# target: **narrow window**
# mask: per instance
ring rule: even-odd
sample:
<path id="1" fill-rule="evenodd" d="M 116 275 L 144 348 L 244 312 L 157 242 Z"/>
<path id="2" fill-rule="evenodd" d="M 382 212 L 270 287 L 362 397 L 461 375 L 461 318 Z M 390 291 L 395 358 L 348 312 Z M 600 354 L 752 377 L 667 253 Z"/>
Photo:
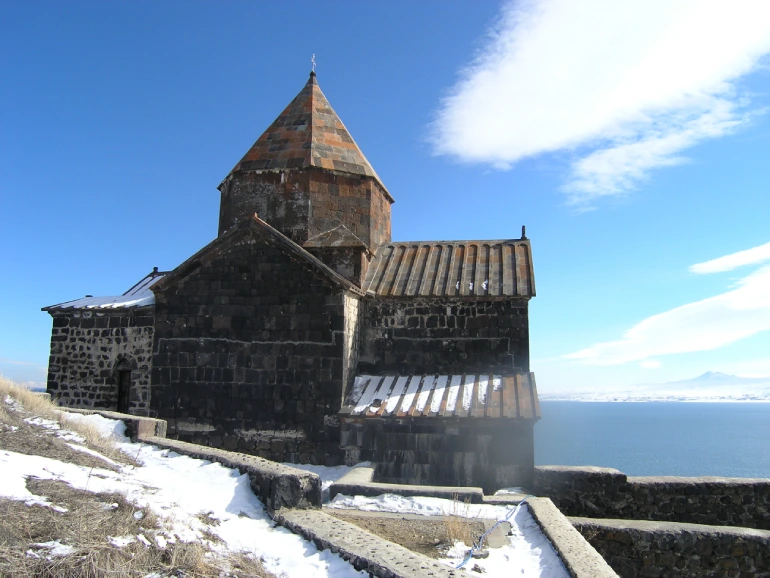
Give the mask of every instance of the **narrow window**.
<path id="1" fill-rule="evenodd" d="M 128 413 L 129 403 L 129 397 L 131 381 L 131 370 L 118 370 L 118 400 L 117 411 L 121 413 Z"/>

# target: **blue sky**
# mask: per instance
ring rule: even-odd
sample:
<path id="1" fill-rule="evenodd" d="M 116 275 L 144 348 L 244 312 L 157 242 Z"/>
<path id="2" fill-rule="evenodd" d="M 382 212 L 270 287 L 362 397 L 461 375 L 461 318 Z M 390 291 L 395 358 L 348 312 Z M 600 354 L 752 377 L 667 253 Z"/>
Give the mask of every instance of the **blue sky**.
<path id="1" fill-rule="evenodd" d="M 765 2 L 629 2 L 552 0 L 547 2 L 261 2 L 8 2 L 0 4 L 0 50 L 4 56 L 0 119 L 0 373 L 18 381 L 44 382 L 51 322 L 40 307 L 83 296 L 121 294 L 154 266 L 170 270 L 217 235 L 218 183 L 305 83 L 315 53 L 320 86 L 396 200 L 392 210 L 394 240 L 517 238 L 524 223 L 533 246 L 538 295 L 530 304 L 532 359 L 540 391 L 605 388 L 690 378 L 709 370 L 748 376 L 770 376 L 770 6 Z"/>

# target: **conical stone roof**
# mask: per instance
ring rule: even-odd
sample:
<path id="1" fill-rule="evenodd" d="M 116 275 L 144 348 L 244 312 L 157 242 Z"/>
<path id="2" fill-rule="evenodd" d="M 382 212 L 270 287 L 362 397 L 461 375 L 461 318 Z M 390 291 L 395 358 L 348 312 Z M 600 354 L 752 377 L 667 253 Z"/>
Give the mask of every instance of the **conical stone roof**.
<path id="1" fill-rule="evenodd" d="M 280 170 L 313 167 L 372 177 L 385 189 L 380 179 L 331 106 L 318 85 L 315 73 L 311 72 L 309 80 L 300 92 L 263 134 L 259 138 L 231 172 L 242 170 Z"/>

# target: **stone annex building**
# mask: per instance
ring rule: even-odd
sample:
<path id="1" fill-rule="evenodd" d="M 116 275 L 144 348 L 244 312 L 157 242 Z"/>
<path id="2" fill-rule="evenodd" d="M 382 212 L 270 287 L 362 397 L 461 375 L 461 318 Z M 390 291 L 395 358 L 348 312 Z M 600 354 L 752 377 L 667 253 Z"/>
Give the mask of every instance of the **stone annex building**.
<path id="1" fill-rule="evenodd" d="M 167 419 L 169 437 L 254 454 L 281 462 L 333 464 L 369 460 L 376 463 L 375 481 L 475 485 L 492 488 L 530 483 L 534 464 L 533 427 L 540 414 L 535 382 L 529 366 L 528 303 L 535 293 L 531 248 L 528 238 L 496 240 L 392 242 L 391 237 L 391 195 L 329 104 L 312 73 L 306 85 L 222 181 L 218 237 L 170 272 L 154 270 L 120 297 L 88 297 L 43 308 L 53 319 L 47 391 L 63 406 L 104 408 Z"/>

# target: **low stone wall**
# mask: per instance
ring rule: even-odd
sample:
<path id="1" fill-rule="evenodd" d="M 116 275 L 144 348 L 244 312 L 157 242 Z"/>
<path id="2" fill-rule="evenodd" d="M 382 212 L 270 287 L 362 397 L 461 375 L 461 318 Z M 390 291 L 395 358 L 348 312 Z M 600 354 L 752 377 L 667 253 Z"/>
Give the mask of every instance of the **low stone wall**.
<path id="1" fill-rule="evenodd" d="M 328 550 L 339 555 L 356 569 L 365 571 L 371 576 L 382 578 L 470 578 L 479 574 L 453 568 L 426 556 L 409 550 L 397 544 L 385 540 L 359 527 L 329 515 L 319 510 L 283 510 L 275 515 L 275 521 L 280 525 L 316 544 L 319 549 Z"/>
<path id="2" fill-rule="evenodd" d="M 372 497 L 384 494 L 393 494 L 403 496 L 424 496 L 455 500 L 466 503 L 484 503 L 483 489 L 476 487 L 459 487 L 394 484 L 372 482 L 376 468 L 365 466 L 357 466 L 329 487 L 329 500 L 340 494 L 354 496 L 363 496 Z"/>
<path id="3" fill-rule="evenodd" d="M 166 436 L 167 424 L 164 420 L 127 414 L 104 410 L 87 410 L 72 408 L 61 408 L 66 412 L 84 415 L 97 414 L 109 419 L 123 421 L 126 426 L 125 435 L 133 441 L 140 440 L 144 440 L 150 437 L 158 437 L 162 438 Z"/>
<path id="4" fill-rule="evenodd" d="M 569 520 L 557 509 L 551 501 L 545 498 L 529 498 L 526 503 L 528 509 L 556 551 L 572 578 L 612 578 L 618 576 L 602 557 L 573 526 Z"/>
<path id="5" fill-rule="evenodd" d="M 262 501 L 271 513 L 281 508 L 320 508 L 322 500 L 320 478 L 315 474 L 257 457 L 159 437 L 151 437 L 142 441 L 195 458 L 219 463 L 226 467 L 238 469 L 240 472 L 248 474 L 252 490 Z"/>
<path id="6" fill-rule="evenodd" d="M 723 526 L 734 526 L 770 530 L 770 479 L 702 477 L 628 477 L 619 470 L 595 467 L 539 466 L 534 471 L 533 490 L 536 495 L 549 497 L 565 515 L 598 518 L 649 520 Z"/>
<path id="7" fill-rule="evenodd" d="M 674 576 L 680 578 L 740 577 L 753 578 L 770 577 L 770 531 L 741 528 L 633 520 L 621 520 L 570 518 L 573 525 L 622 578 Z"/>

